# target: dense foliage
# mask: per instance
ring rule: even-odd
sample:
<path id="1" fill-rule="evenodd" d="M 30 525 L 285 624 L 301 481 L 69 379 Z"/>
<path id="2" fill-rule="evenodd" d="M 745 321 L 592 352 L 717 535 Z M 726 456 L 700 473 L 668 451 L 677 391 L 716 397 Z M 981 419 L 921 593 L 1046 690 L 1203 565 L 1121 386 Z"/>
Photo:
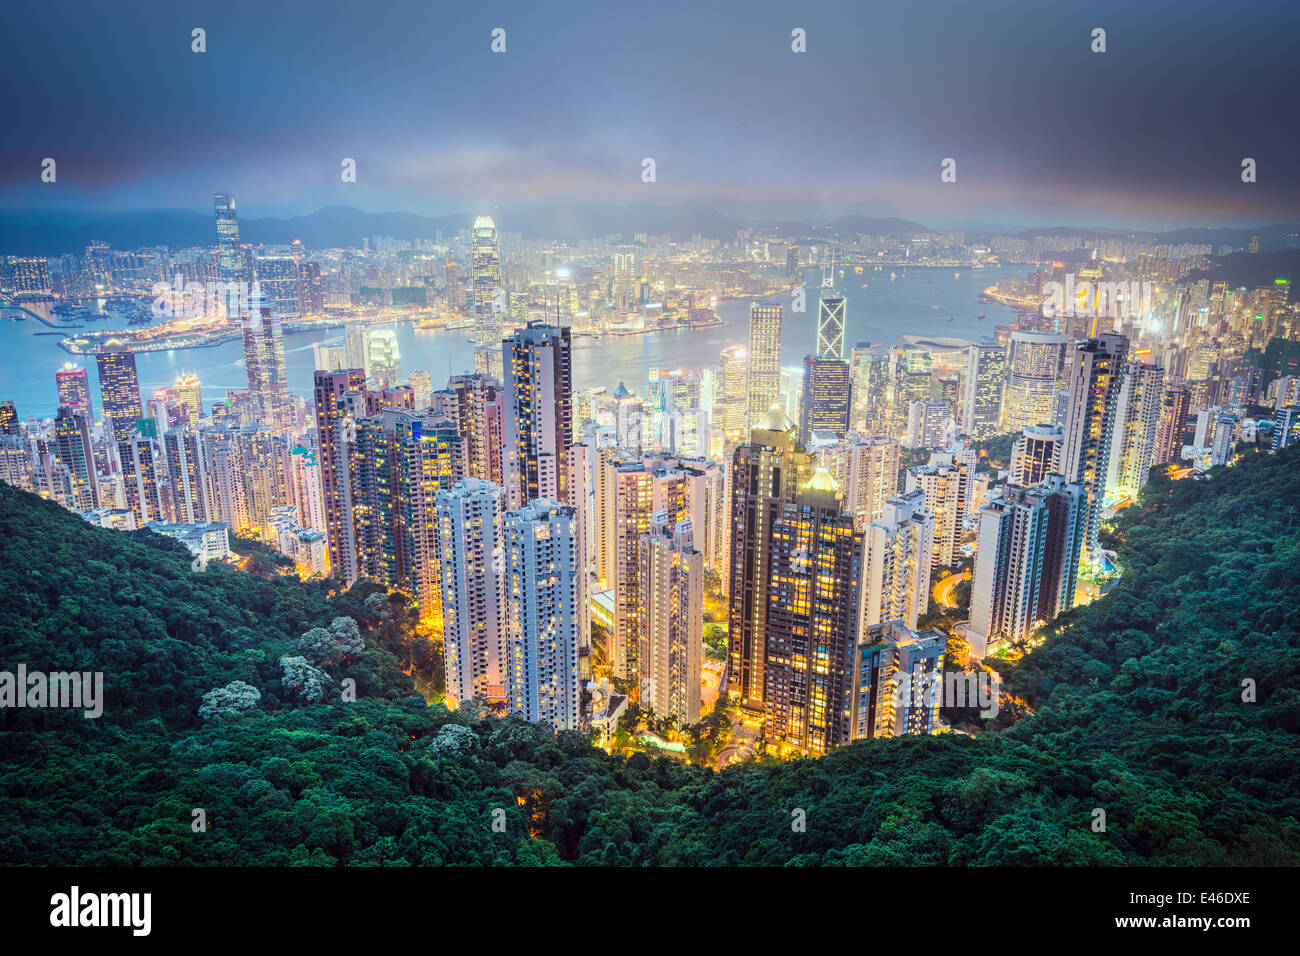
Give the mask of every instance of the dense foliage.
<path id="1" fill-rule="evenodd" d="M 1027 657 L 1003 669 L 1015 700 L 985 733 L 860 742 L 818 760 L 740 764 L 719 772 L 666 759 L 609 756 L 579 736 L 425 704 L 410 688 L 437 665 L 398 597 L 377 598 L 373 586 L 331 595 L 329 583 L 266 578 L 218 565 L 193 573 L 185 549 L 155 535 L 103 531 L 28 495 L 0 485 L 0 668 L 104 670 L 107 702 L 99 720 L 44 709 L 0 711 L 0 862 L 38 864 L 432 865 L 437 864 L 1293 864 L 1300 860 L 1300 649 L 1297 645 L 1300 521 L 1283 503 L 1300 500 L 1300 452 L 1257 456 L 1202 481 L 1157 479 L 1114 529 L 1126 575 L 1107 597 L 1068 614 Z M 254 705 L 199 717 L 205 695 L 241 680 L 259 693 Z M 355 679 L 357 700 L 345 703 L 339 686 Z M 1098 807 L 1106 812 L 1105 833 L 1091 827 Z M 230 699 L 247 702 L 253 695 L 237 686 Z M 195 833 L 197 808 L 208 827 Z M 791 827 L 805 810 L 806 830 Z"/>

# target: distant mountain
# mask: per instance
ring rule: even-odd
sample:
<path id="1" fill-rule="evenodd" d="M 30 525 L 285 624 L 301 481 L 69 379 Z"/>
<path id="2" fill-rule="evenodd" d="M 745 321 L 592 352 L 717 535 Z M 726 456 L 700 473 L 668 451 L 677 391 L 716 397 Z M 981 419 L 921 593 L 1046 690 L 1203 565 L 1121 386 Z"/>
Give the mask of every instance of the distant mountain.
<path id="1" fill-rule="evenodd" d="M 822 227 L 826 231 L 839 235 L 868 235 L 891 236 L 905 235 L 937 231 L 918 223 L 896 217 L 876 218 L 859 215 L 847 215 L 836 219 Z"/>
<path id="2" fill-rule="evenodd" d="M 896 217 L 876 218 L 858 214 L 845 215 L 821 224 L 798 220 L 746 220 L 730 217 L 699 203 L 652 204 L 561 203 L 522 209 L 492 211 L 499 230 L 523 235 L 527 239 L 551 239 L 568 242 L 619 234 L 628 242 L 639 233 L 684 239 L 697 235 L 714 239 L 732 238 L 743 227 L 774 236 L 821 241 L 854 235 L 904 236 L 937 231 L 920 223 Z M 68 214 L 35 209 L 17 209 L 0 212 L 0 254 L 48 256 L 81 252 L 91 240 L 104 240 L 117 250 L 152 246 L 199 246 L 215 244 L 215 223 L 212 213 L 177 210 L 132 211 L 81 221 Z M 472 225 L 474 213 L 432 217 L 406 212 L 369 213 L 353 207 L 333 206 L 291 218 L 240 218 L 241 239 L 250 244 L 285 245 L 298 238 L 309 248 L 359 247 L 364 237 L 384 236 L 402 240 L 434 239 L 440 231 L 446 237 Z M 1285 249 L 1300 232 L 1299 223 L 1283 223 L 1250 229 L 1202 228 L 1159 233 L 1063 226 L 1033 228 L 1010 233 L 1026 238 L 1044 235 L 1074 235 L 1088 240 L 1123 234 L 1158 242 L 1245 246 L 1252 235 L 1260 235 L 1263 252 Z M 998 235 L 997 229 L 970 230 L 965 231 Z"/>
<path id="3" fill-rule="evenodd" d="M 1266 285 L 1279 278 L 1289 280 L 1293 289 L 1300 286 L 1300 249 L 1290 249 L 1272 252 L 1261 252 L 1257 254 L 1237 253 L 1215 259 L 1210 268 L 1189 274 L 1188 278 L 1192 281 L 1207 279 L 1212 282 L 1226 282 L 1229 288 L 1255 288 Z"/>

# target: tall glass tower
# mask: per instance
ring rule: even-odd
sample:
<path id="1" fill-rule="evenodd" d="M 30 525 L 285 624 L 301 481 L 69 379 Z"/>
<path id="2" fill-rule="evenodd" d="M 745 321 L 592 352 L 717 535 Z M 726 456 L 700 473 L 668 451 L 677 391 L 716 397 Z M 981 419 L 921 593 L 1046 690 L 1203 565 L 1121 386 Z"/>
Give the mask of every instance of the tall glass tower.
<path id="1" fill-rule="evenodd" d="M 220 276 L 223 281 L 238 281 L 245 278 L 243 257 L 238 226 L 235 201 L 233 197 L 225 194 L 214 194 L 213 198 L 216 220 L 216 227 L 218 243 L 218 261 Z"/>

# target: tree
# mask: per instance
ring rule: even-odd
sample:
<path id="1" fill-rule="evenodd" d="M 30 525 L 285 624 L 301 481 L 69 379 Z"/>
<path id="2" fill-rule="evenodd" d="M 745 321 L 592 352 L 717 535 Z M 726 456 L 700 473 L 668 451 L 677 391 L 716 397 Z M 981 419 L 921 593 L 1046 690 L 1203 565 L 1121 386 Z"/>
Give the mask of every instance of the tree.
<path id="1" fill-rule="evenodd" d="M 255 708 L 260 700 L 262 694 L 256 688 L 243 681 L 233 681 L 222 687 L 213 689 L 204 694 L 202 703 L 199 709 L 199 714 L 202 719 L 207 720 L 222 716 L 241 713 Z"/>

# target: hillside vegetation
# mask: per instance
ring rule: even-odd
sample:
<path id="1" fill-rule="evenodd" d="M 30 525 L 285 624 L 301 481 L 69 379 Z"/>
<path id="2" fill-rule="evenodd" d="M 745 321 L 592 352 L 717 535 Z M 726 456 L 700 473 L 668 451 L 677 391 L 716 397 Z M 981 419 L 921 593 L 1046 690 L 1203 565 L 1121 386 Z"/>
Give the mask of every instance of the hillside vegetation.
<path id="1" fill-rule="evenodd" d="M 152 534 L 102 531 L 35 497 L 0 486 L 0 669 L 104 671 L 104 715 L 33 709 L 0 711 L 0 863 L 41 865 L 840 864 L 856 865 L 1293 864 L 1300 861 L 1300 650 L 1298 646 L 1300 539 L 1300 454 L 1256 455 L 1203 481 L 1155 479 L 1115 528 L 1125 577 L 1108 596 L 1061 619 L 1041 646 L 1005 671 L 1017 699 L 984 734 L 860 742 L 816 760 L 734 766 L 720 772 L 638 754 L 623 760 L 590 746 L 582 736 L 425 704 L 412 685 L 441 667 L 401 599 L 366 585 L 332 596 L 326 584 L 259 576 L 219 565 L 194 573 L 184 548 Z M 356 701 L 341 700 L 342 681 L 355 680 Z M 1106 811 L 1106 832 L 1092 831 L 1096 808 Z M 807 813 L 804 832 L 791 828 L 798 809 Z M 206 831 L 192 828 L 196 808 L 207 818 Z"/>

